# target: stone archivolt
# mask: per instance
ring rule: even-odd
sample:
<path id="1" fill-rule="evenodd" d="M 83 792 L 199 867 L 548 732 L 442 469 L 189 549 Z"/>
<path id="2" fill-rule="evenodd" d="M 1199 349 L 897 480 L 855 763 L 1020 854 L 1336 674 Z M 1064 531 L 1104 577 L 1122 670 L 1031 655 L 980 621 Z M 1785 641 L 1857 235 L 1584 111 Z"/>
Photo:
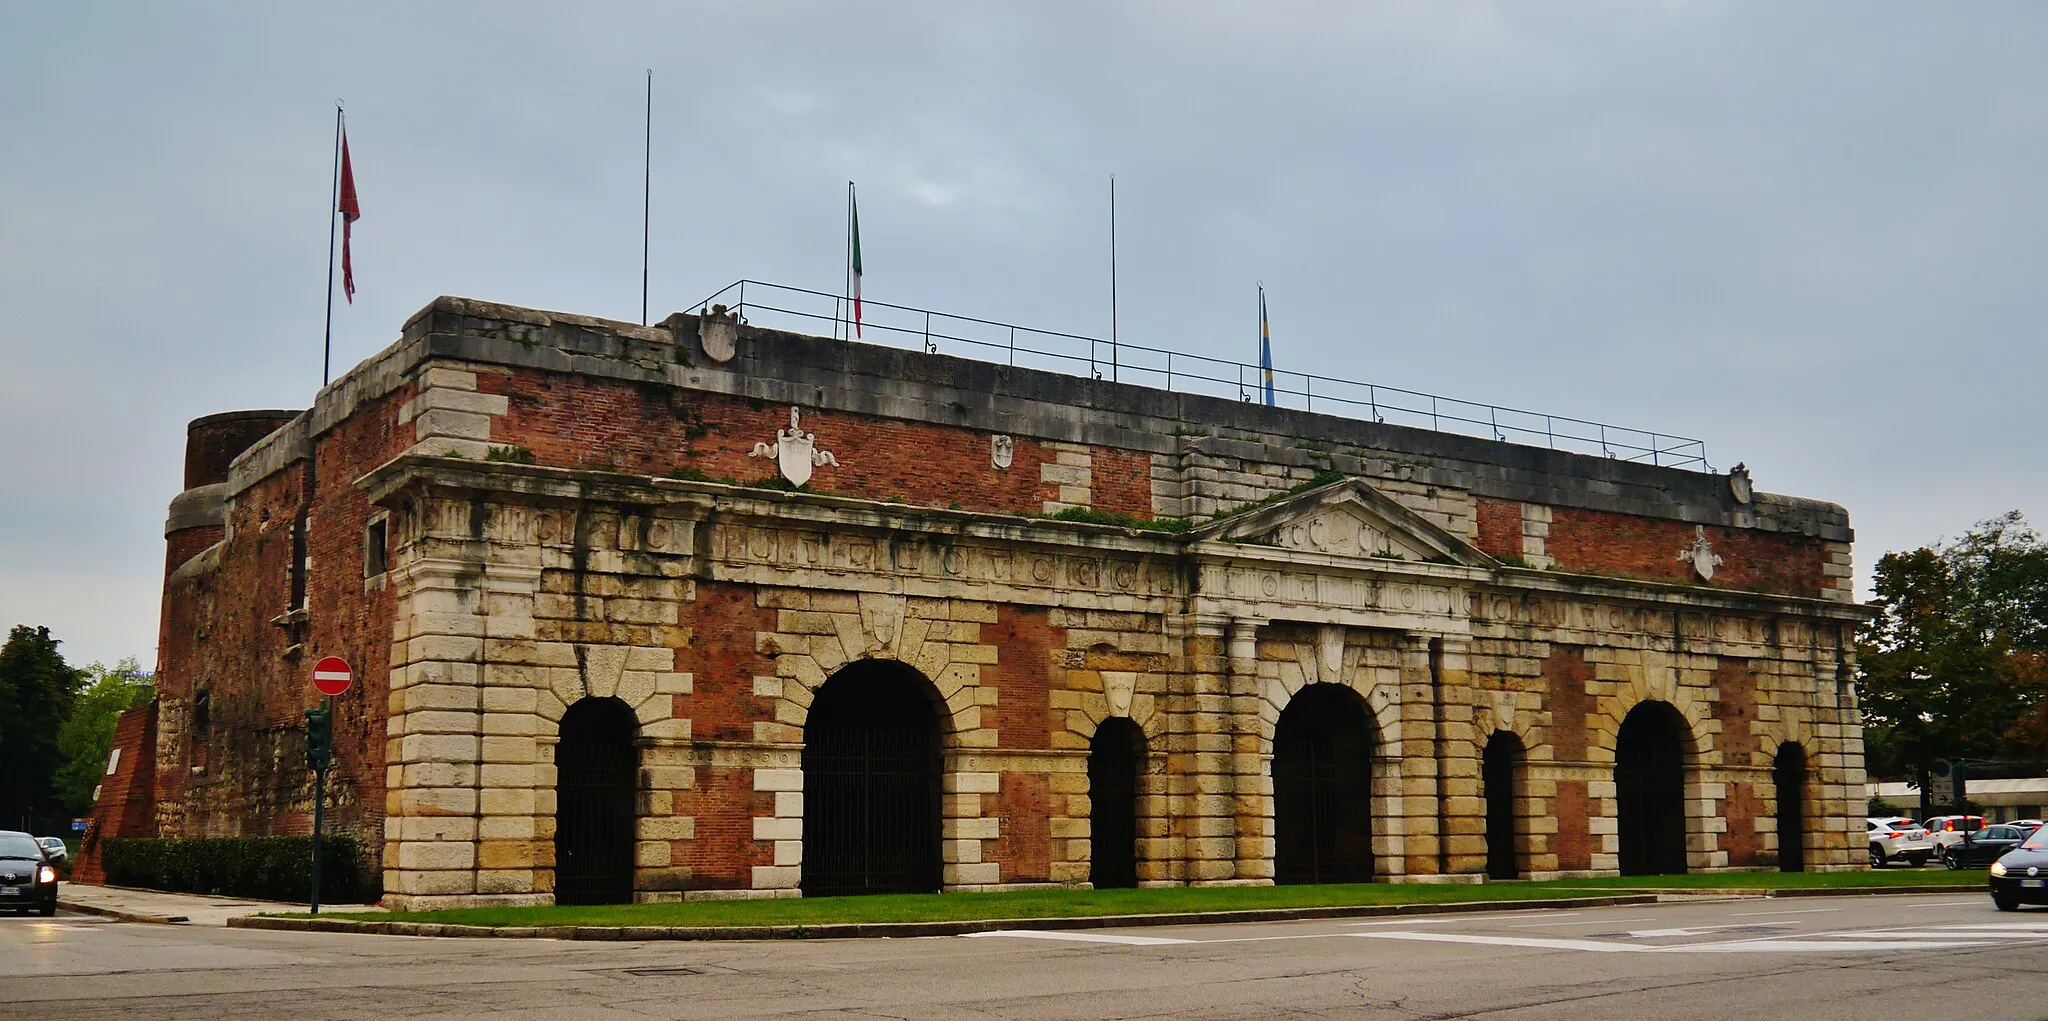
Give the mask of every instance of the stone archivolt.
<path id="1" fill-rule="evenodd" d="M 929 682 L 939 702 L 945 763 L 945 883 L 949 889 L 992 889 L 1019 881 L 1005 869 L 1008 785 L 1021 776 L 1044 788 L 1049 862 L 1037 882 L 1076 882 L 1088 876 L 1087 745 L 1103 719 L 1130 717 L 1148 742 L 1141 794 L 1141 879 L 1159 884 L 1272 880 L 1272 737 L 1282 710 L 1307 685 L 1340 684 L 1362 695 L 1375 722 L 1371 800 L 1381 874 L 1400 879 L 1476 873 L 1485 867 L 1477 752 L 1496 730 L 1515 734 L 1526 751 L 1524 874 L 1541 875 L 1614 868 L 1612 753 L 1621 718 L 1644 700 L 1674 705 L 1692 732 L 1687 797 L 1695 868 L 1730 865 L 1715 829 L 1731 783 L 1768 790 L 1771 751 L 1797 738 L 1819 766 L 1811 832 L 1823 863 L 1849 865 L 1860 740 L 1833 681 L 1843 620 L 1819 602 L 1715 593 L 1506 568 L 1355 480 L 1313 491 L 1185 536 L 1064 522 L 997 517 L 526 467 L 408 457 L 380 469 L 362 484 L 393 517 L 397 546 L 386 882 L 393 904 L 546 901 L 552 888 L 553 744 L 564 708 L 585 697 L 623 699 L 642 724 L 636 887 L 642 897 L 794 893 L 802 859 L 802 740 L 812 698 L 837 669 L 864 659 L 898 660 Z M 693 737 L 692 718 L 718 714 L 678 656 L 697 645 L 697 585 L 714 583 L 753 591 L 752 649 L 768 667 L 744 692 L 765 704 L 744 739 Z M 1046 738 L 1012 737 L 1004 722 L 1027 719 L 1005 700 L 1004 606 L 1039 612 L 1066 647 L 1047 650 Z M 750 771 L 754 841 L 771 851 L 724 867 L 693 851 L 705 774 Z M 1544 660 L 1554 644 L 1581 648 L 1590 670 L 1583 718 L 1563 718 L 1544 687 Z M 1554 845 L 1559 784 L 1583 784 L 1590 804 L 1591 857 L 1567 862 Z M 1756 706 L 1741 756 L 1729 757 L 1717 704 L 1733 697 Z M 1748 663 L 1751 689 L 1735 695 L 1715 673 L 1719 662 Z M 1558 756 L 1557 728 L 1584 730 L 1583 758 Z"/>

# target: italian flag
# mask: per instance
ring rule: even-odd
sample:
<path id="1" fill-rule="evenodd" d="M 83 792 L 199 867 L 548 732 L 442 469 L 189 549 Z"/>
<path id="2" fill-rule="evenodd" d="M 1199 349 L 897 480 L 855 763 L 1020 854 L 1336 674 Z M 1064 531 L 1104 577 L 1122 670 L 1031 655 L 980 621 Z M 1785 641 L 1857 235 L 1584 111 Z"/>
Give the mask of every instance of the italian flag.
<path id="1" fill-rule="evenodd" d="M 850 190 L 850 257 L 851 293 L 854 323 L 857 338 L 861 336 L 862 314 L 861 283 L 862 277 L 862 261 L 857 206 L 857 199 Z"/>

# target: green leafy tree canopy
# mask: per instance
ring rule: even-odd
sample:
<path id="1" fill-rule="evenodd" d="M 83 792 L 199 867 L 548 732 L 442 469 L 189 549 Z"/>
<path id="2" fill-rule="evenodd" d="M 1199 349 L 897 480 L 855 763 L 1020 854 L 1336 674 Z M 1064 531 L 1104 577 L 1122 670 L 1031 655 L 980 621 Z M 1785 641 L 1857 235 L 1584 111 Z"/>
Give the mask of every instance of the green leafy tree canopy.
<path id="1" fill-rule="evenodd" d="M 110 668 L 96 662 L 80 671 L 84 684 L 58 734 L 57 746 L 61 761 L 54 780 L 59 802 L 73 817 L 88 814 L 93 806 L 94 794 L 102 779 L 121 712 L 148 703 L 154 696 L 152 679 L 131 656 Z"/>

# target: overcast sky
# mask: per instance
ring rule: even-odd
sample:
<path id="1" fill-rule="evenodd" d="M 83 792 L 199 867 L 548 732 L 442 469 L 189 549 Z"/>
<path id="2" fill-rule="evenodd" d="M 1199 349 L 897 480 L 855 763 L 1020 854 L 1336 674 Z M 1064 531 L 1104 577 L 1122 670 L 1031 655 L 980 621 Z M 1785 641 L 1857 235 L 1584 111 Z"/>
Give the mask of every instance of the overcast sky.
<path id="1" fill-rule="evenodd" d="M 1746 461 L 1760 490 L 1838 501 L 1852 511 L 1861 577 L 1881 552 L 1934 542 L 2011 508 L 2047 517 L 2041 338 L 2048 214 L 2048 7 L 2029 3 L 1218 3 L 624 4 L 174 5 L 0 2 L 0 624 L 48 624 L 75 662 L 155 659 L 166 503 L 179 490 L 184 422 L 220 410 L 306 406 L 319 383 L 333 105 L 345 100 L 363 215 L 356 231 L 357 300 L 335 313 L 336 365 L 349 366 L 389 344 L 408 315 L 440 293 L 637 320 L 644 72 L 654 76 L 653 319 L 743 277 L 837 291 L 841 281 L 845 182 L 858 181 L 868 297 L 1055 330 L 1108 334 L 1106 179 L 1116 174 L 1122 340 L 1255 361 L 1255 282 L 1268 287 L 1278 365 L 1701 438 L 1716 469 Z"/>

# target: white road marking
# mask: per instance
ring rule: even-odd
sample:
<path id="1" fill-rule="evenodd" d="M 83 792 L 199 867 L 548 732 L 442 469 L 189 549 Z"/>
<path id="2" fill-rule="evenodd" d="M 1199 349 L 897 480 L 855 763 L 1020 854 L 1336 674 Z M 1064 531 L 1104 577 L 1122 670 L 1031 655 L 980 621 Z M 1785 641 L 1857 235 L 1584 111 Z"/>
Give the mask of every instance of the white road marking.
<path id="1" fill-rule="evenodd" d="M 1782 937 L 1771 939 L 1739 941 L 1720 943 L 1650 947 L 1639 948 L 1648 952 L 1687 953 L 1772 952 L 1865 952 L 1926 949 L 1948 949 L 1990 945 L 1976 942 L 1932 941 L 1911 940 L 1881 941 L 1824 940 Z"/>
<path id="2" fill-rule="evenodd" d="M 1781 915 L 1823 913 L 1835 912 L 1841 909 L 1823 908 L 1825 909 L 1813 909 L 1791 910 L 1761 912 L 1731 913 L 1730 917 L 1751 917 Z"/>
<path id="3" fill-rule="evenodd" d="M 1437 925 L 1479 921 L 1485 919 L 1470 919 L 1444 918 L 1442 919 L 1405 919 L 1386 921 L 1360 922 L 1351 922 L 1346 924 L 1353 927 L 1384 926 L 1395 925 Z"/>
<path id="4" fill-rule="evenodd" d="M 1001 937 L 1144 946 L 1199 943 L 1206 941 L 1171 938 L 1121 935 L 1111 934 L 1030 930 L 997 930 L 963 934 L 969 938 L 988 937 Z"/>
<path id="5" fill-rule="evenodd" d="M 1651 948 L 1635 945 L 1585 940 L 1521 937 L 1487 936 L 1434 932 L 1362 932 L 1342 934 L 1357 938 L 1371 938 L 1519 947 L 1597 952 L 1638 952 Z"/>
<path id="6" fill-rule="evenodd" d="M 1640 916 L 1636 917 L 1609 919 L 1593 919 L 1571 922 L 1556 922 L 1534 923 L 1512 926 L 1507 928 L 1532 928 L 1562 926 L 1591 925 L 1603 925 L 1650 920 L 1652 916 Z"/>
<path id="7" fill-rule="evenodd" d="M 1779 927 L 1792 927 L 1795 923 L 1786 922 L 1782 923 L 1747 923 L 1669 928 L 1628 931 L 1626 937 L 1635 939 L 1677 937 L 1700 935 L 1719 930 L 1730 929 L 1745 929 Z"/>

